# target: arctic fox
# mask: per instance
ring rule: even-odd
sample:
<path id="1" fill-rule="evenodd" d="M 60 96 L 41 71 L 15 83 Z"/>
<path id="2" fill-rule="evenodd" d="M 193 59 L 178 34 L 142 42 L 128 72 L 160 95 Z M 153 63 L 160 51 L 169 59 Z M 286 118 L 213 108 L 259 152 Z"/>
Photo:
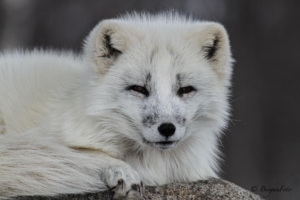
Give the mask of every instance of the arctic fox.
<path id="1" fill-rule="evenodd" d="M 54 196 L 61 194 L 95 192 L 111 189 L 115 192 L 114 199 L 143 199 L 143 185 L 158 185 L 178 181 L 195 181 L 218 176 L 219 139 L 227 123 L 229 106 L 228 99 L 232 66 L 232 61 L 228 36 L 223 26 L 217 23 L 199 21 L 177 14 L 164 13 L 156 15 L 142 14 L 129 14 L 120 18 L 101 21 L 86 38 L 82 55 L 77 55 L 72 53 L 36 50 L 1 53 L 0 60 L 0 197 L 4 199 L 19 196 L 45 195 Z"/>

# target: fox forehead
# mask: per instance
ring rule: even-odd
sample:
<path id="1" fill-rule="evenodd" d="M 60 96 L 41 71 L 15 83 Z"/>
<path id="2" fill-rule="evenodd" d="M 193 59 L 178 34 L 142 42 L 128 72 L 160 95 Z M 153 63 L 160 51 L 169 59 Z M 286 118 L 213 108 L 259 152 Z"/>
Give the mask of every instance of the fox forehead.
<path id="1" fill-rule="evenodd" d="M 151 86 L 151 84 L 159 85 L 160 88 L 165 88 L 177 86 L 186 86 L 190 84 L 199 84 L 209 76 L 214 74 L 210 66 L 208 66 L 207 62 L 198 55 L 193 56 L 194 52 L 184 54 L 176 51 L 176 49 L 172 49 L 167 46 L 161 47 L 149 45 L 144 49 L 140 49 L 132 51 L 124 52 L 114 66 L 116 73 L 123 71 L 123 78 L 128 82 L 140 85 Z M 131 62 L 124 62 L 129 58 Z M 202 74 L 206 76 L 201 79 Z"/>

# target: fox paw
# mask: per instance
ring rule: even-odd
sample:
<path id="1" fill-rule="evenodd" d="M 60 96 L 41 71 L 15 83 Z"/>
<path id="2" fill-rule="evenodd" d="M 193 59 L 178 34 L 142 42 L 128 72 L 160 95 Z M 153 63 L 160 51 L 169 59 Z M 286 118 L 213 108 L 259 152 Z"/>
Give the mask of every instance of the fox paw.
<path id="1" fill-rule="evenodd" d="M 106 182 L 110 188 L 111 188 L 114 193 L 113 200 L 144 200 L 143 194 L 144 192 L 144 186 L 139 177 L 136 171 L 134 171 L 131 167 L 127 166 L 125 167 L 110 167 L 105 170 L 105 176 Z"/>

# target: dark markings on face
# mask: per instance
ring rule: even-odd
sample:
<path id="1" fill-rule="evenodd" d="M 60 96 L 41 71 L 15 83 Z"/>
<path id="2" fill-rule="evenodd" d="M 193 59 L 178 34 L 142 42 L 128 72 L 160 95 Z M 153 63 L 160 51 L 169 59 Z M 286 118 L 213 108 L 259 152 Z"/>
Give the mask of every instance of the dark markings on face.
<path id="1" fill-rule="evenodd" d="M 187 85 L 183 85 L 183 83 L 188 81 L 189 77 L 188 74 L 184 73 L 179 73 L 181 74 L 177 74 L 176 77 L 176 83 L 179 87 L 183 87 Z"/>
<path id="2" fill-rule="evenodd" d="M 182 116 L 176 116 L 175 118 L 177 123 L 181 125 L 184 125 L 186 121 L 186 120 L 187 119 Z"/>
<path id="3" fill-rule="evenodd" d="M 149 85 L 151 80 L 151 75 L 149 72 L 146 76 L 145 86 Z"/>
<path id="4" fill-rule="evenodd" d="M 151 90 L 151 83 L 150 85 L 151 79 L 151 75 L 149 72 L 146 76 L 146 78 L 145 82 L 144 87 L 148 89 L 147 90 L 149 91 L 150 94 Z"/>
<path id="5" fill-rule="evenodd" d="M 180 88 L 182 84 L 181 81 L 181 76 L 182 75 L 178 74 L 176 76 L 176 82 L 179 87 Z"/>
<path id="6" fill-rule="evenodd" d="M 143 125 L 147 126 L 145 127 L 150 127 L 154 125 L 154 123 L 155 125 L 158 117 L 158 116 L 155 112 L 154 114 L 145 116 L 142 121 Z"/>

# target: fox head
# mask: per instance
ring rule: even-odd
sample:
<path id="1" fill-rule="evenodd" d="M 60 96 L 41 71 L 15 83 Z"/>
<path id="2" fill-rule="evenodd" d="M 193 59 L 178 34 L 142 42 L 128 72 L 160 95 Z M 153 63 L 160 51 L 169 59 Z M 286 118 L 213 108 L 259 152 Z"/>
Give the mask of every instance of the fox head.
<path id="1" fill-rule="evenodd" d="M 175 14 L 154 16 L 142 15 L 129 15 L 125 17 L 113 20 L 104 20 L 94 29 L 86 40 L 84 50 L 85 60 L 89 68 L 86 107 L 87 114 L 99 119 L 99 123 L 106 127 L 107 131 L 116 132 L 122 137 L 128 138 L 135 147 L 144 148 L 171 149 L 194 137 L 217 137 L 225 126 L 228 116 L 228 95 L 232 68 L 231 65 L 232 61 L 228 37 L 224 27 L 218 23 L 195 21 Z"/>

